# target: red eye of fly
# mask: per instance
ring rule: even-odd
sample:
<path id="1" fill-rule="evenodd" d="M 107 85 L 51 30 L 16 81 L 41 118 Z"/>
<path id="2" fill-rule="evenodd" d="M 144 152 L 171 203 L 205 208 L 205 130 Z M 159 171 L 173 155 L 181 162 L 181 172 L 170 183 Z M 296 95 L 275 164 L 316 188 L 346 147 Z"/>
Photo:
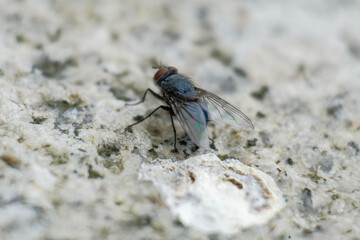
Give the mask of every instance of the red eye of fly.
<path id="1" fill-rule="evenodd" d="M 169 66 L 168 69 L 172 70 L 176 72 L 177 72 L 177 68 L 172 66 Z"/>
<path id="2" fill-rule="evenodd" d="M 177 68 L 171 66 L 169 67 L 164 67 L 158 70 L 155 74 L 153 78 L 154 81 L 156 81 L 164 74 L 171 70 L 177 72 Z"/>
<path id="3" fill-rule="evenodd" d="M 153 78 L 154 81 L 157 81 L 161 76 L 167 72 L 168 72 L 168 69 L 166 68 L 162 68 L 158 70 L 155 74 Z"/>

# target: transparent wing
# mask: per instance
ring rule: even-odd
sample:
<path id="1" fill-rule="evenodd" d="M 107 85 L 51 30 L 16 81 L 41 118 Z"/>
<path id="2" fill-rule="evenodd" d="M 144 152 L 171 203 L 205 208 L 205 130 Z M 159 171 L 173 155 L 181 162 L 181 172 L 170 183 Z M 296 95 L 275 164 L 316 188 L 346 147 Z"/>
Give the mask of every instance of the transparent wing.
<path id="1" fill-rule="evenodd" d="M 208 117 L 207 112 L 204 108 L 200 102 L 178 102 L 174 101 L 174 103 L 170 104 L 175 114 L 183 128 L 187 134 L 190 138 L 197 146 L 205 148 L 209 148 L 209 142 L 207 132 L 207 125 Z"/>
<path id="2" fill-rule="evenodd" d="M 239 126 L 244 129 L 249 130 L 253 130 L 254 126 L 248 117 L 238 109 L 229 103 L 212 93 L 207 91 L 200 88 L 195 88 L 199 98 L 203 100 L 201 101 L 206 104 L 205 108 L 206 108 L 209 114 L 209 120 L 216 121 L 220 121 L 218 120 L 224 121 L 230 124 L 235 126 Z"/>

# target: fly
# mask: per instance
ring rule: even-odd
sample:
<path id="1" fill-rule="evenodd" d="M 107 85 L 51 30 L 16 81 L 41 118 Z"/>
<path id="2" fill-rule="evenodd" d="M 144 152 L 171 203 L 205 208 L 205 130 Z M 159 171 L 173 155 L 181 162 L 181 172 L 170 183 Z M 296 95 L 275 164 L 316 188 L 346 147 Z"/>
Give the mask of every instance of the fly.
<path id="1" fill-rule="evenodd" d="M 158 65 L 152 68 L 158 69 L 154 75 L 153 79 L 161 91 L 161 96 L 148 87 L 143 96 L 142 100 L 134 104 L 127 105 L 136 105 L 145 101 L 147 93 L 151 93 L 155 97 L 165 103 L 165 105 L 161 105 L 155 109 L 142 119 L 128 126 L 125 130 L 128 130 L 135 125 L 140 123 L 151 116 L 160 109 L 167 111 L 170 115 L 174 136 L 174 147 L 176 152 L 176 129 L 174 123 L 174 115 L 178 120 L 182 127 L 193 142 L 199 147 L 209 148 L 209 141 L 207 131 L 207 126 L 210 121 L 224 121 L 232 125 L 240 127 L 247 130 L 253 130 L 254 126 L 248 117 L 238 109 L 218 96 L 212 93 L 198 87 L 187 77 L 178 73 L 177 67 Z"/>

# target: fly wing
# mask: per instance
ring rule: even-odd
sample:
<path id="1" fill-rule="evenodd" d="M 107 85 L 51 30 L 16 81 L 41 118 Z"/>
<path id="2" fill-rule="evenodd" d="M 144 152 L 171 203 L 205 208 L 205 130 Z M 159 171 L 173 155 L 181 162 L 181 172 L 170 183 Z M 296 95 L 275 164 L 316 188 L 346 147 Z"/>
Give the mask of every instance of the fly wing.
<path id="1" fill-rule="evenodd" d="M 190 138 L 197 146 L 205 148 L 209 148 L 209 142 L 207 132 L 207 124 L 208 118 L 207 113 L 203 106 L 201 102 L 178 102 L 174 101 L 171 106 L 175 114 L 183 128 L 187 134 Z"/>
<path id="2" fill-rule="evenodd" d="M 206 108 L 209 114 L 209 120 L 216 121 L 222 120 L 230 124 L 235 126 L 239 126 L 244 129 L 249 130 L 253 130 L 254 126 L 248 117 L 238 109 L 229 103 L 212 93 L 207 91 L 200 88 L 195 88 L 197 92 L 198 97 L 206 104 Z"/>

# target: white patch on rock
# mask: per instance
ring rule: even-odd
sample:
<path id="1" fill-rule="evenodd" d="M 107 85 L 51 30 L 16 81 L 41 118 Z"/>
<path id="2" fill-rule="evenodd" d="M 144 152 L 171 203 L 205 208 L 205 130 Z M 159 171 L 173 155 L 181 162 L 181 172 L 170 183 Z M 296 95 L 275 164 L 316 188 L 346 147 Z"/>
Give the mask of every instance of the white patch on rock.
<path id="1" fill-rule="evenodd" d="M 174 161 L 167 159 L 142 164 L 139 174 L 139 178 L 152 181 L 165 199 L 171 211 L 185 226 L 207 232 L 233 233 L 243 228 L 265 223 L 279 211 L 284 205 L 282 194 L 272 178 L 268 175 L 256 169 L 249 167 L 234 159 L 228 159 L 222 162 L 215 154 L 206 154 L 187 159 L 183 161 Z"/>

